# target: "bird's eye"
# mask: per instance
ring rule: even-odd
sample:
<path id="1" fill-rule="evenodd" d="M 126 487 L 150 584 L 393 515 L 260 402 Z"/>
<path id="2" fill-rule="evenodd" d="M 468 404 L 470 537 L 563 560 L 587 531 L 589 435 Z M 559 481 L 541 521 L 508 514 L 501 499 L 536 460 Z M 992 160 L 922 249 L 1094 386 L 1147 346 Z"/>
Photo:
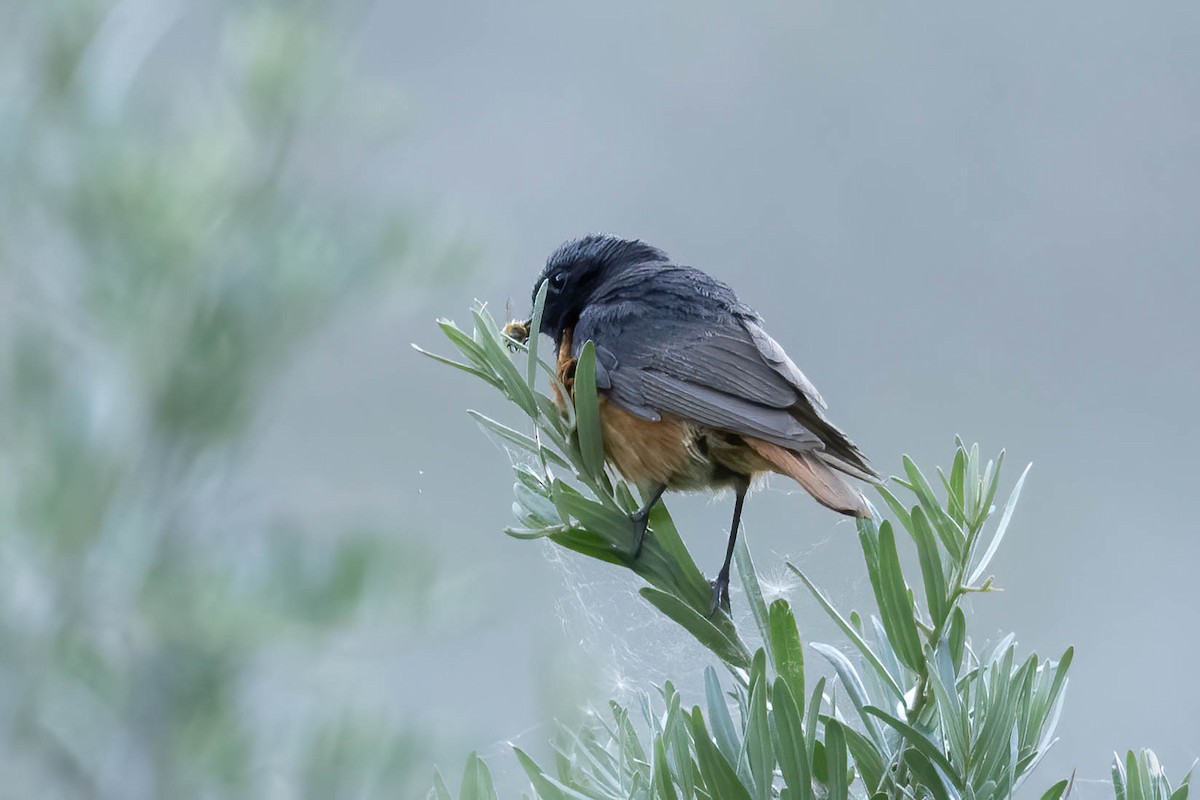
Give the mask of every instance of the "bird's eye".
<path id="1" fill-rule="evenodd" d="M 559 272 L 552 277 L 551 282 L 552 287 L 557 290 L 561 290 L 566 285 L 568 277 L 568 273 L 564 272 Z"/>

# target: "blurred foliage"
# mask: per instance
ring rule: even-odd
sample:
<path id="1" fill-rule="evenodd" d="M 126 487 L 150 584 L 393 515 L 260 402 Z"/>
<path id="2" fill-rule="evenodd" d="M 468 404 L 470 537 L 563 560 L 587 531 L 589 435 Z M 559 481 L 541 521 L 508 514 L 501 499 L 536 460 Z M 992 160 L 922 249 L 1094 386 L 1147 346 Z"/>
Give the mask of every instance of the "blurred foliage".
<path id="1" fill-rule="evenodd" d="M 1143 750 L 1139 753 L 1128 751 L 1123 761 L 1120 757 L 1115 755 L 1112 767 L 1112 779 L 1116 800 L 1187 800 L 1189 792 L 1192 769 L 1187 773 L 1177 786 L 1173 787 L 1153 751 Z"/>
<path id="2" fill-rule="evenodd" d="M 847 637 L 856 659 L 826 643 L 803 644 L 790 603 L 782 597 L 767 605 L 744 537 L 735 548 L 736 565 L 761 645 L 752 655 L 727 612 L 709 612 L 707 587 L 662 503 L 656 505 L 641 557 L 633 553 L 632 491 L 604 461 L 594 377 L 594 349 L 585 342 L 576 367 L 573 402 L 560 412 L 551 396 L 537 389 L 543 371 L 558 394 L 567 396 L 552 367 L 538 356 L 538 332 L 545 287 L 537 296 L 527 343 L 508 337 L 483 307 L 474 308 L 471 334 L 444 319 L 439 325 L 465 360 L 426 354 L 495 386 L 527 416 L 534 433 L 527 434 L 472 411 L 475 421 L 508 443 L 516 476 L 514 513 L 521 526 L 506 531 L 521 539 L 546 538 L 577 553 L 634 571 L 652 585 L 640 591 L 654 607 L 688 631 L 723 663 L 733 681 L 727 690 L 711 667 L 705 671 L 705 706 L 687 709 L 669 681 L 654 704 L 643 696 L 639 715 L 612 701 L 610 719 L 594 718 L 578 730 L 563 730 L 554 766 L 548 770 L 514 747 L 533 796 L 547 800 L 586 798 L 594 800 L 704 798 L 726 800 L 842 800 L 852 796 L 922 800 L 999 800 L 1012 797 L 1050 748 L 1066 694 L 1072 647 L 1056 661 L 1018 655 L 1012 634 L 983 650 L 970 637 L 962 599 L 994 590 L 987 569 L 1009 528 L 1028 468 L 1020 476 L 997 519 L 995 504 L 1004 456 L 984 463 L 978 448 L 958 441 L 951 469 L 939 472 L 941 498 L 917 465 L 905 457 L 905 476 L 891 481 L 910 497 L 906 503 L 886 483 L 877 487 L 893 518 L 858 520 L 858 535 L 876 607 L 869 615 L 841 614 L 807 575 L 789 565 Z M 1174 791 L 1151 752 L 1114 764 L 1114 786 L 1119 800 L 1186 800 L 1187 778 Z M 487 766 L 472 754 L 458 794 L 464 800 L 497 797 Z M 906 581 L 895 529 L 912 539 L 924 597 Z M 832 666 L 835 684 L 828 693 L 824 677 L 810 691 L 806 681 L 806 650 L 823 656 Z M 1060 800 L 1072 789 L 1069 778 L 1050 786 L 1042 800 Z M 440 774 L 428 796 L 434 800 L 454 798 Z M 523 371 L 511 362 L 513 350 L 525 350 Z"/>
<path id="3" fill-rule="evenodd" d="M 385 105 L 361 109 L 334 39 L 338 20 L 321 4 L 243 0 L 210 3 L 57 0 L 0 7 L 6 34 L 0 65 L 0 482 L 0 797 L 370 796 L 415 794 L 411 767 L 429 741 L 385 718 L 358 719 L 350 705 L 290 693 L 277 654 L 291 664 L 315 662 L 326 648 L 386 612 L 391 637 L 422 624 L 416 613 L 434 586 L 431 556 L 412 541 L 381 530 L 332 533 L 235 519 L 222 483 L 259 408 L 262 390 L 311 332 L 366 292 L 419 277 L 404 270 L 419 239 L 412 223 L 301 163 L 306 148 L 355 150 L 357 129 L 378 130 Z M 269 686 L 288 697 L 282 707 L 265 709 L 253 687 Z M 421 273 L 443 278 L 457 261 L 452 253 Z"/>

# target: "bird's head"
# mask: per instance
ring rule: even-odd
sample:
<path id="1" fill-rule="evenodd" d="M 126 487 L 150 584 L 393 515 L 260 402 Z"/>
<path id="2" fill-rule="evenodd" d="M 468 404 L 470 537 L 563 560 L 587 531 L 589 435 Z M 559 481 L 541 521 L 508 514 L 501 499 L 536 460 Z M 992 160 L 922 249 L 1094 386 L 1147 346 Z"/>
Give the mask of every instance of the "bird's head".
<path id="1" fill-rule="evenodd" d="M 584 309 L 608 280 L 628 270 L 642 265 L 667 262 L 668 258 L 664 252 L 639 240 L 629 240 L 606 234 L 593 234 L 564 243 L 548 258 L 545 267 L 533 286 L 532 299 L 534 303 L 543 284 L 548 285 L 540 330 L 560 343 L 564 331 L 573 327 Z"/>

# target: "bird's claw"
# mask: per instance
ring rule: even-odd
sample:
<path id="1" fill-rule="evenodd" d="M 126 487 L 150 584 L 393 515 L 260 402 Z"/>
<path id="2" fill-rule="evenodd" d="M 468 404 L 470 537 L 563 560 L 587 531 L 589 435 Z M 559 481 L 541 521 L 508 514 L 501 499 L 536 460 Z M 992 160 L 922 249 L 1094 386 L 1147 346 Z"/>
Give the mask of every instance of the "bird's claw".
<path id="1" fill-rule="evenodd" d="M 729 587 L 729 578 L 728 574 L 721 573 L 716 580 L 711 582 L 712 592 L 710 607 L 710 616 L 715 614 L 718 608 L 720 608 L 729 614 L 731 608 L 730 604 Z"/>
<path id="2" fill-rule="evenodd" d="M 648 530 L 648 515 L 639 511 L 630 515 L 630 521 L 634 529 L 635 542 L 632 555 L 632 560 L 637 560 L 641 554 Z"/>

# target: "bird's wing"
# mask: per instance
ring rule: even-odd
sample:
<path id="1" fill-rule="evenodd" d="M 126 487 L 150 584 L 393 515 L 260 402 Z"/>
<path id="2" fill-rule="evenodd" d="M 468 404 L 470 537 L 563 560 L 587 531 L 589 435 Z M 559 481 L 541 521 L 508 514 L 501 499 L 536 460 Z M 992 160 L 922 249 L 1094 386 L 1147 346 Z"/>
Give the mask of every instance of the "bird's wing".
<path id="1" fill-rule="evenodd" d="M 598 382 L 612 401 L 651 420 L 662 412 L 724 430 L 756 437 L 794 451 L 822 449 L 827 445 L 820 434 L 802 421 L 806 415 L 794 413 L 799 407 L 819 419 L 820 397 L 779 346 L 763 331 L 754 318 L 675 319 L 625 312 L 593 305 L 581 317 L 573 333 L 576 348 L 589 339 L 595 342 L 598 353 Z"/>
<path id="2" fill-rule="evenodd" d="M 778 373 L 800 392 L 803 398 L 816 409 L 825 410 L 827 405 L 815 386 L 801 371 L 786 353 L 780 344 L 765 331 L 757 318 L 742 319 L 743 325 L 753 341 L 760 356 Z"/>

